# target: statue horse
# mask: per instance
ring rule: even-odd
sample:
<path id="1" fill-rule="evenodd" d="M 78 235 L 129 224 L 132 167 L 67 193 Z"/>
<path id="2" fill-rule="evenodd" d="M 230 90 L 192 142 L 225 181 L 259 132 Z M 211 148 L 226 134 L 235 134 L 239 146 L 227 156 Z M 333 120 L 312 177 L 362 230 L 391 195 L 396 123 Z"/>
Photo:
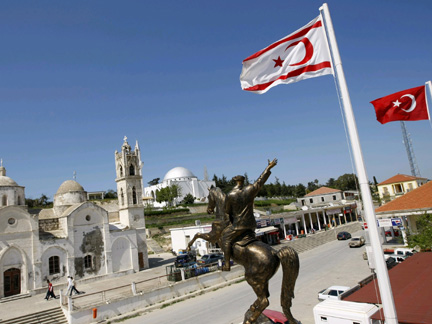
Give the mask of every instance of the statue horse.
<path id="1" fill-rule="evenodd" d="M 282 263 L 283 275 L 281 293 L 281 305 L 284 313 L 290 324 L 297 324 L 290 310 L 294 296 L 294 289 L 299 270 L 299 260 L 297 252 L 293 249 L 289 247 L 285 247 L 277 251 L 267 244 L 257 240 L 253 240 L 248 243 L 244 244 L 237 242 L 233 244 L 232 258 L 237 263 L 245 267 L 245 278 L 247 282 L 252 288 L 257 296 L 257 298 L 246 313 L 243 324 L 253 324 L 269 304 L 268 297 L 270 296 L 268 286 L 269 281 L 277 271 Z M 197 233 L 187 246 L 189 250 L 197 238 L 202 238 L 214 244 L 217 243 L 221 246 L 221 234 L 225 227 L 229 225 L 229 221 L 226 217 L 224 210 L 226 196 L 219 187 L 210 187 L 208 199 L 209 201 L 207 212 L 211 213 L 215 212 L 216 219 L 213 223 L 211 232 L 207 233 Z"/>

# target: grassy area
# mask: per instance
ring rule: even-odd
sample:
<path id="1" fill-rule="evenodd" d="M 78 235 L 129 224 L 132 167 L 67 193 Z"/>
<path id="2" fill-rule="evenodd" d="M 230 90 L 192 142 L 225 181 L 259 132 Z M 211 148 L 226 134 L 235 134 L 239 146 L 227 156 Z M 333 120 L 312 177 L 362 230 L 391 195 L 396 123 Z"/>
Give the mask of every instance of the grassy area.
<path id="1" fill-rule="evenodd" d="M 152 217 L 146 218 L 146 228 L 158 228 L 166 226 L 177 226 L 182 227 L 187 226 L 191 226 L 195 225 L 195 220 L 199 220 L 203 223 L 210 223 L 214 221 L 214 216 L 210 216 L 207 214 L 196 214 L 192 215 L 188 215 L 186 218 L 184 215 L 176 217 L 177 219 L 171 216 L 167 217 Z"/>
<path id="2" fill-rule="evenodd" d="M 264 207 L 279 206 L 288 205 L 291 203 L 296 201 L 296 199 L 287 199 L 283 200 L 275 199 L 267 199 L 269 200 L 265 200 L 255 201 L 254 204 L 257 207 Z"/>

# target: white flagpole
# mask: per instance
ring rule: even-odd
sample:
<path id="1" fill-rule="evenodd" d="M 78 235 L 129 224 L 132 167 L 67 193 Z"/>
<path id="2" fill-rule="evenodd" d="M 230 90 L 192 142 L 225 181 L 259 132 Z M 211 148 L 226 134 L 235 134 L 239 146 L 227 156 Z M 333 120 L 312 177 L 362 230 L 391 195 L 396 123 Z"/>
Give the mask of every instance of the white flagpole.
<path id="1" fill-rule="evenodd" d="M 398 324 L 395 306 L 384 256 L 379 238 L 378 227 L 368 180 L 364 163 L 354 116 L 340 56 L 332 23 L 328 6 L 324 3 L 320 10 L 328 39 L 331 52 L 333 67 L 335 73 L 335 77 L 340 93 L 354 158 L 365 212 L 365 216 L 369 229 L 369 234 L 376 268 L 376 272 L 383 308 L 386 324 Z"/>
<path id="2" fill-rule="evenodd" d="M 431 81 L 427 81 L 425 84 L 427 90 L 427 88 L 429 89 L 429 96 L 431 101 L 430 101 L 432 104 L 432 85 Z M 427 91 L 426 92 L 426 104 L 429 120 L 430 122 L 431 120 L 430 112 L 429 108 L 428 101 Z"/>

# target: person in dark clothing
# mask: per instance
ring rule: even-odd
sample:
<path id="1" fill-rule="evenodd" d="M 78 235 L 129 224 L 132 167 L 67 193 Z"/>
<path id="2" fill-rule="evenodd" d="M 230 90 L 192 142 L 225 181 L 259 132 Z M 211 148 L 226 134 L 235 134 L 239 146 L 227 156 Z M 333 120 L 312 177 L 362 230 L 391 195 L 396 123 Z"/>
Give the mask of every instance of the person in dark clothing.
<path id="1" fill-rule="evenodd" d="M 51 296 L 53 298 L 56 299 L 56 296 L 55 296 L 52 283 L 47 279 L 48 288 L 45 299 L 48 301 Z"/>

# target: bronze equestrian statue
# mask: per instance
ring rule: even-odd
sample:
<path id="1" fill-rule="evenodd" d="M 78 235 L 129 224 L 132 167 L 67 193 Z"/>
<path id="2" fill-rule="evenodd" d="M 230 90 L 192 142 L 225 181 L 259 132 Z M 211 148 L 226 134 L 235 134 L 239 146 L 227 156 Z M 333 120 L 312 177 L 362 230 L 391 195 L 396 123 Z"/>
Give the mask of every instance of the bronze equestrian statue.
<path id="1" fill-rule="evenodd" d="M 243 187 L 244 178 L 238 176 L 233 178 L 238 185 L 226 196 L 219 187 L 210 187 L 208 199 L 208 214 L 215 213 L 217 219 L 213 222 L 211 233 L 197 233 L 187 246 L 189 251 L 196 239 L 201 238 L 224 247 L 225 256 L 227 256 L 227 248 L 229 247 L 228 255 L 237 263 L 245 267 L 245 278 L 258 297 L 246 313 L 243 324 L 254 324 L 263 311 L 269 304 L 268 298 L 269 296 L 268 283 L 282 263 L 283 275 L 281 293 L 281 303 L 282 309 L 290 324 L 297 324 L 290 310 L 294 296 L 294 289 L 299 270 L 299 260 L 297 252 L 289 246 L 277 251 L 267 244 L 256 239 L 255 234 L 256 222 L 252 212 L 253 200 L 261 187 L 270 175 L 270 169 L 278 163 L 276 159 L 269 163 L 261 176 L 254 184 Z M 226 258 L 223 270 L 229 270 L 229 258 Z M 251 214 L 253 219 L 253 226 L 251 219 L 245 220 Z"/>

